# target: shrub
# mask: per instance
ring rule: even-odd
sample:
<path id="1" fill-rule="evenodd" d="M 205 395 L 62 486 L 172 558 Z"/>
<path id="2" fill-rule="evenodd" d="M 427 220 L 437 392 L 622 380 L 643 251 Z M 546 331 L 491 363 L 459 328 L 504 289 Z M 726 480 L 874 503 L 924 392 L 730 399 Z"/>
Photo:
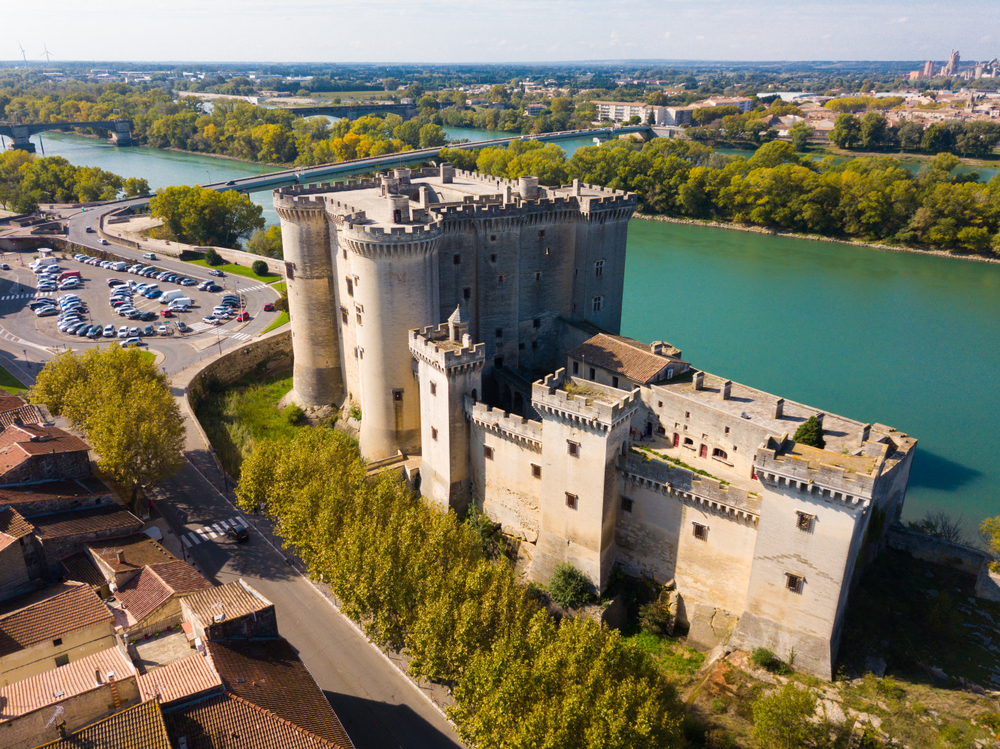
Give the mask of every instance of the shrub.
<path id="1" fill-rule="evenodd" d="M 724 714 L 727 710 L 727 706 L 724 700 L 720 698 L 716 697 L 711 700 L 710 707 L 712 712 L 716 714 Z"/>
<path id="2" fill-rule="evenodd" d="M 304 418 L 305 414 L 302 408 L 294 404 L 290 404 L 282 410 L 282 415 L 288 424 L 292 425 L 296 425 Z"/>
<path id="3" fill-rule="evenodd" d="M 549 594 L 553 601 L 563 608 L 578 608 L 593 600 L 592 587 L 591 581 L 580 571 L 568 562 L 557 566 L 549 584 Z"/>
<path id="4" fill-rule="evenodd" d="M 205 252 L 204 257 L 207 263 L 212 266 L 216 266 L 224 264 L 224 260 L 214 248 L 208 248 Z"/>
<path id="5" fill-rule="evenodd" d="M 750 657 L 751 662 L 759 668 L 770 669 L 776 658 L 774 653 L 768 649 L 763 647 L 757 647 L 752 653 Z"/>
<path id="6" fill-rule="evenodd" d="M 348 414 L 350 418 L 360 421 L 362 417 L 362 413 L 360 407 L 355 404 L 350 407 Z"/>
<path id="7" fill-rule="evenodd" d="M 823 449 L 826 443 L 823 437 L 823 433 L 822 426 L 817 418 L 813 415 L 797 428 L 793 438 L 795 442 Z"/>
<path id="8" fill-rule="evenodd" d="M 753 705 L 754 728 L 752 732 L 754 737 L 764 749 L 795 749 L 815 743 L 826 732 L 823 726 L 810 722 L 816 707 L 816 697 L 809 691 L 790 682 L 780 690 L 759 698 Z"/>
<path id="9" fill-rule="evenodd" d="M 269 270 L 268 266 L 266 262 L 262 260 L 256 260 L 251 264 L 251 269 L 253 273 L 259 276 L 265 276 L 269 274 Z"/>
<path id="10" fill-rule="evenodd" d="M 639 608 L 638 619 L 639 626 L 642 631 L 650 634 L 659 635 L 668 634 L 673 619 L 667 602 L 661 597 L 656 600 L 643 605 Z"/>

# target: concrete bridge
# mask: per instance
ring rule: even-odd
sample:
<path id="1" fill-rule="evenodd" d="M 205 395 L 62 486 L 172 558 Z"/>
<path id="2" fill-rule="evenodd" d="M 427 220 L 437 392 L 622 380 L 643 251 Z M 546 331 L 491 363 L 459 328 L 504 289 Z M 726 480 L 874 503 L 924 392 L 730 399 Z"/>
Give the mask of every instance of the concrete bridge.
<path id="1" fill-rule="evenodd" d="M 281 108 L 298 116 L 306 117 L 318 115 L 324 115 L 352 120 L 371 114 L 379 114 L 383 115 L 391 113 L 399 115 L 405 119 L 409 119 L 417 115 L 417 108 L 413 105 L 357 102 L 349 104 L 322 106 L 290 107 Z"/>
<path id="2" fill-rule="evenodd" d="M 384 170 L 428 161 L 437 158 L 442 148 L 472 150 L 489 147 L 504 146 L 515 140 L 531 140 L 550 142 L 573 138 L 606 138 L 633 133 L 653 137 L 652 129 L 646 125 L 638 125 L 586 130 L 566 131 L 533 135 L 520 135 L 475 142 L 420 149 L 381 156 L 287 170 L 208 184 L 202 186 L 219 191 L 238 190 L 248 193 L 272 190 L 278 187 L 299 183 L 304 184 L 318 182 L 331 177 L 354 175 Z"/>
<path id="3" fill-rule="evenodd" d="M 133 145 L 131 133 L 132 122 L 128 120 L 112 120 L 110 121 L 34 123 L 28 124 L 0 124 L 0 134 L 11 138 L 10 148 L 22 150 L 34 153 L 36 149 L 35 145 L 30 141 L 30 136 L 44 131 L 57 130 L 63 130 L 71 128 L 88 128 L 109 131 L 111 142 L 119 146 L 129 146 Z"/>

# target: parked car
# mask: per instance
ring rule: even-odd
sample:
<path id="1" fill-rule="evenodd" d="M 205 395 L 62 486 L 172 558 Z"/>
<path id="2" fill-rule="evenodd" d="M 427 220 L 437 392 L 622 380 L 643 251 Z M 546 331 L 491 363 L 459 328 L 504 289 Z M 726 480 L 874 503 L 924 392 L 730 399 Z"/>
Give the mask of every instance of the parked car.
<path id="1" fill-rule="evenodd" d="M 134 346 L 137 347 L 147 345 L 138 337 L 130 337 L 121 345 L 124 347 Z"/>
<path id="2" fill-rule="evenodd" d="M 140 314 L 138 319 L 142 320 L 147 322 L 152 321 L 157 319 L 157 315 L 155 311 L 145 311 Z"/>
<path id="3" fill-rule="evenodd" d="M 211 284 L 204 290 L 212 293 L 220 292 L 223 288 L 215 284 Z"/>
<path id="4" fill-rule="evenodd" d="M 103 328 L 99 325 L 93 325 L 86 336 L 92 340 L 93 340 L 103 336 Z"/>
<path id="5" fill-rule="evenodd" d="M 220 323 L 218 319 L 212 315 L 208 315 L 202 318 L 202 320 L 205 323 L 211 325 L 216 325 Z"/>
<path id="6" fill-rule="evenodd" d="M 0 270 L 11 270 L 10 266 L 6 263 L 0 263 Z"/>
<path id="7" fill-rule="evenodd" d="M 118 331 L 117 338 L 124 339 L 128 338 L 129 331 L 127 326 L 121 326 Z"/>
<path id="8" fill-rule="evenodd" d="M 153 325 L 147 325 L 141 330 L 141 335 L 146 336 L 152 336 L 156 334 Z"/>
<path id="9" fill-rule="evenodd" d="M 196 280 L 189 278 L 184 278 L 178 281 L 179 284 L 185 286 L 191 286 L 196 284 Z"/>
<path id="10" fill-rule="evenodd" d="M 182 321 L 176 321 L 175 323 L 179 332 L 183 333 L 189 330 L 188 326 Z"/>
<path id="11" fill-rule="evenodd" d="M 161 324 L 158 329 L 158 335 L 164 336 L 169 335 L 169 329 L 166 324 Z"/>
<path id="12" fill-rule="evenodd" d="M 55 301 L 50 298 L 43 298 L 39 299 L 35 299 L 28 303 L 28 307 L 33 310 L 37 310 L 38 308 L 50 306 L 54 307 L 57 306 Z"/>
<path id="13" fill-rule="evenodd" d="M 173 312 L 169 309 L 163 309 L 160 311 L 160 315 L 165 318 L 168 318 L 173 316 Z"/>
<path id="14" fill-rule="evenodd" d="M 54 306 L 52 307 L 44 307 L 40 308 L 35 311 L 36 316 L 39 317 L 49 316 L 57 314 L 57 311 Z"/>
<path id="15" fill-rule="evenodd" d="M 125 285 L 125 281 L 117 278 L 110 278 L 106 280 L 107 286 L 112 288 L 121 286 Z"/>
<path id="16" fill-rule="evenodd" d="M 114 325 L 108 324 L 103 329 L 103 336 L 110 338 L 116 336 L 116 331 Z"/>

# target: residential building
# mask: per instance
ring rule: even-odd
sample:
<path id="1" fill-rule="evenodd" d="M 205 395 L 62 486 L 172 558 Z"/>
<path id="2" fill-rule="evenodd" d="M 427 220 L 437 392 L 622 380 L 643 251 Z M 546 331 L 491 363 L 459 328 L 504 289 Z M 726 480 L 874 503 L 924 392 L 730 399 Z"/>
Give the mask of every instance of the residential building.
<path id="1" fill-rule="evenodd" d="M 79 438 L 57 427 L 34 424 L 14 425 L 6 428 L 0 435 L 0 484 L 13 484 L 84 478 L 91 476 L 89 446 Z"/>

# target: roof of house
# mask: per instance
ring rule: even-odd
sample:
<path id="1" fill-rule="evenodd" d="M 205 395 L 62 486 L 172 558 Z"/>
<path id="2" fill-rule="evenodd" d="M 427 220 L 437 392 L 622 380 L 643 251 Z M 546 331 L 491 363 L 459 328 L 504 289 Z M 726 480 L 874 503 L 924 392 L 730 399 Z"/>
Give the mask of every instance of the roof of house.
<path id="1" fill-rule="evenodd" d="M 230 620 L 261 611 L 273 605 L 272 603 L 255 592 L 251 593 L 248 585 L 241 580 L 194 593 L 184 599 L 185 605 L 206 624 L 211 622 L 215 615 L 224 614 L 225 618 Z"/>
<path id="2" fill-rule="evenodd" d="M 210 641 L 206 643 L 209 655 L 227 690 L 320 737 L 339 745 L 349 745 L 349 739 L 339 719 L 292 646 L 283 638 L 264 640 L 238 641 Z"/>
<path id="3" fill-rule="evenodd" d="M 0 487 L 0 504 L 11 504 L 15 506 L 19 504 L 53 500 L 71 500 L 101 494 L 110 494 L 110 490 L 96 479 L 81 479 L 12 486 Z"/>
<path id="4" fill-rule="evenodd" d="M 26 402 L 18 396 L 10 394 L 2 394 L 0 397 L 0 413 L 10 411 L 25 406 Z"/>
<path id="5" fill-rule="evenodd" d="M 186 705 L 166 713 L 165 717 L 172 737 L 177 741 L 182 737 L 186 737 L 188 749 L 231 749 L 236 746 L 242 749 L 324 749 L 353 747 L 349 740 L 345 743 L 334 743 L 318 737 L 235 695 L 224 694 Z"/>
<path id="6" fill-rule="evenodd" d="M 122 506 L 112 504 L 95 506 L 63 512 L 34 516 L 31 522 L 35 527 L 38 536 L 43 542 L 47 539 L 96 533 L 110 533 L 125 534 L 132 533 L 141 529 L 143 522 Z"/>
<path id="7" fill-rule="evenodd" d="M 177 594 L 184 594 L 213 587 L 211 583 L 192 567 L 185 562 L 177 560 L 143 567 L 138 573 L 118 588 L 116 596 L 130 618 L 138 622 L 153 612 Z"/>
<path id="8" fill-rule="evenodd" d="M 29 713 L 99 688 L 107 686 L 111 673 L 117 682 L 135 674 L 133 665 L 118 648 L 111 647 L 58 668 L 51 669 L 42 673 L 0 688 L 0 702 L 3 706 L 0 716 L 0 724 L 4 723 Z M 97 672 L 102 679 L 97 681 Z"/>
<path id="9" fill-rule="evenodd" d="M 94 588 L 100 588 L 107 585 L 107 581 L 85 552 L 77 552 L 61 560 L 61 564 L 66 573 L 67 579 L 80 582 L 89 585 Z"/>
<path id="10" fill-rule="evenodd" d="M 114 619 L 109 610 L 89 586 L 76 583 L 68 583 L 42 591 L 41 596 L 50 591 L 54 593 L 47 598 L 34 595 L 6 602 L 0 617 L 0 657 L 48 640 L 52 640 L 69 633 L 106 623 L 110 626 Z"/>
<path id="11" fill-rule="evenodd" d="M 86 548 L 105 563 L 115 572 L 136 570 L 147 565 L 174 561 L 178 559 L 161 545 L 142 533 L 135 533 L 126 536 L 90 541 L 85 544 Z M 122 553 L 122 560 L 118 560 L 118 552 Z"/>
<path id="12" fill-rule="evenodd" d="M 187 657 L 138 676 L 138 683 L 142 700 L 157 698 L 161 705 L 168 705 L 174 702 L 214 690 L 221 691 L 223 686 L 220 676 L 206 657 L 198 652 Z"/>
<path id="13" fill-rule="evenodd" d="M 0 433 L 0 473 L 4 473 L 36 455 L 89 451 L 89 446 L 79 438 L 57 427 L 28 424 L 9 426 Z"/>
<path id="14" fill-rule="evenodd" d="M 68 736 L 41 746 L 36 749 L 128 749 L 172 749 L 171 744 L 160 708 L 155 700 L 148 700 L 90 725 Z"/>
<path id="15" fill-rule="evenodd" d="M 16 424 L 39 424 L 43 422 L 43 417 L 39 408 L 34 405 L 24 405 L 10 410 L 0 410 L 0 426 L 7 427 Z"/>
<path id="16" fill-rule="evenodd" d="M 682 361 L 668 356 L 653 353 L 650 346 L 629 338 L 601 333 L 587 340 L 568 353 L 569 358 L 581 360 L 590 365 L 618 373 L 635 382 L 645 384 L 654 380 L 669 364 Z"/>
<path id="17" fill-rule="evenodd" d="M 13 507 L 7 506 L 0 510 L 0 532 L 15 539 L 18 539 L 32 534 L 34 530 L 33 525 L 25 520 Z"/>

